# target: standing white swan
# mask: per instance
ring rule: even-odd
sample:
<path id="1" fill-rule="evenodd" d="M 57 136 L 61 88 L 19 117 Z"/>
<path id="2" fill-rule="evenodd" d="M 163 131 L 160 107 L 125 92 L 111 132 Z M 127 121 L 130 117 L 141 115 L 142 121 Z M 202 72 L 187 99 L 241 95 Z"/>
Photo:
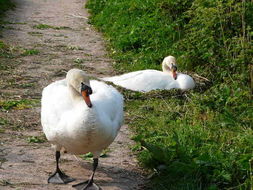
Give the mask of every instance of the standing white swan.
<path id="1" fill-rule="evenodd" d="M 173 88 L 185 90 L 192 89 L 195 87 L 195 83 L 193 79 L 188 75 L 181 73 L 177 73 L 176 59 L 172 56 L 169 56 L 165 57 L 162 63 L 162 70 L 164 71 L 152 70 L 144 70 L 127 73 L 119 76 L 101 78 L 103 79 L 101 80 L 113 82 L 116 85 L 118 85 L 131 90 L 143 92 L 146 92 L 157 89 L 173 89 Z"/>
<path id="2" fill-rule="evenodd" d="M 41 120 L 44 132 L 47 138 L 56 148 L 56 172 L 48 178 L 48 183 L 68 183 L 74 180 L 60 171 L 58 163 L 60 156 L 60 150 L 63 148 L 73 154 L 83 154 L 91 151 L 94 155 L 93 172 L 90 178 L 87 182 L 82 183 L 72 186 L 78 189 L 86 190 L 93 189 L 100 189 L 93 181 L 94 174 L 98 164 L 98 159 L 102 150 L 109 146 L 115 138 L 123 122 L 123 97 L 118 91 L 111 86 L 106 85 L 105 83 L 92 80 L 90 82 L 84 71 L 73 69 L 67 72 L 66 79 L 60 80 L 52 83 L 43 89 L 42 97 Z"/>

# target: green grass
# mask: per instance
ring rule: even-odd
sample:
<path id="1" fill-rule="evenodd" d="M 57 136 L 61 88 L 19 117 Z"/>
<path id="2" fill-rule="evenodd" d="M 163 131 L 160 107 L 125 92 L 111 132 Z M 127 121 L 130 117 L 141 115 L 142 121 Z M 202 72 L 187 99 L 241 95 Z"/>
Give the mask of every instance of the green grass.
<path id="1" fill-rule="evenodd" d="M 38 105 L 40 101 L 36 99 L 23 99 L 19 100 L 0 100 L 0 110 L 5 111 L 7 111 L 13 109 L 19 110 L 24 109 L 30 108 L 34 106 L 37 106 Z"/>
<path id="2" fill-rule="evenodd" d="M 5 132 L 4 126 L 10 123 L 9 122 L 9 121 L 4 118 L 0 117 L 0 134 Z"/>
<path id="3" fill-rule="evenodd" d="M 35 49 L 26 49 L 26 51 L 25 49 L 23 53 L 21 53 L 22 56 L 26 56 L 37 55 L 40 53 L 39 50 Z"/>
<path id="4" fill-rule="evenodd" d="M 72 28 L 64 26 L 58 27 L 54 26 L 45 24 L 36 24 L 38 25 L 34 25 L 33 28 L 43 30 L 49 29 L 62 30 L 70 29 Z"/>
<path id="5" fill-rule="evenodd" d="M 158 190 L 172 189 L 179 190 L 205 190 L 227 189 L 234 190 L 250 190 L 253 185 L 252 167 L 253 163 L 253 107 L 250 83 L 253 79 L 250 75 L 250 67 L 253 63 L 252 57 L 253 53 L 252 41 L 253 17 L 252 19 L 253 3 L 248 1 L 196 0 L 142 0 L 89 0 L 87 5 L 91 14 L 90 23 L 96 26 L 104 35 L 108 42 L 108 49 L 112 58 L 116 61 L 115 67 L 118 72 L 126 72 L 143 69 L 160 69 L 162 59 L 169 54 L 177 57 L 179 69 L 186 69 L 208 78 L 211 82 L 211 85 L 183 93 L 178 90 L 164 91 L 156 91 L 145 94 L 123 91 L 126 103 L 126 122 L 135 133 L 134 139 L 137 143 L 132 149 L 137 152 L 141 164 L 155 172 L 151 180 L 151 189 Z"/>
<path id="6" fill-rule="evenodd" d="M 18 49 L 14 47 L 10 46 L 6 44 L 2 41 L 0 39 L 0 71 L 9 71 L 11 69 L 15 68 L 16 65 L 20 63 L 18 62 L 14 59 L 19 53 L 18 54 Z"/>
<path id="7" fill-rule="evenodd" d="M 9 0 L 0 0 L 0 16 L 1 18 L 4 14 L 4 12 L 12 8 L 14 8 L 14 4 Z M 0 24 L 2 20 L 3 19 L 0 19 Z"/>
<path id="8" fill-rule="evenodd" d="M 43 36 L 43 33 L 39 32 L 28 32 L 29 35 L 35 36 L 39 36 L 39 37 Z"/>
<path id="9" fill-rule="evenodd" d="M 127 122 L 135 132 L 137 134 L 132 138 L 138 143 L 133 149 L 139 151 L 139 159 L 144 166 L 157 169 L 161 165 L 165 165 L 166 169 L 158 173 L 153 182 L 153 189 L 207 189 L 211 187 L 215 189 L 221 189 L 231 187 L 235 187 L 240 184 L 244 184 L 244 190 L 250 183 L 250 176 L 249 172 L 252 156 L 253 139 L 252 124 L 252 107 L 248 107 L 250 94 L 246 94 L 243 100 L 234 96 L 234 101 L 229 98 L 224 100 L 224 95 L 220 94 L 221 91 L 225 91 L 226 87 L 222 86 L 218 94 L 216 90 L 217 87 L 213 87 L 206 92 L 204 97 L 198 92 L 189 92 L 183 95 L 176 91 L 172 91 L 170 95 L 166 94 L 153 92 L 131 99 L 127 101 L 126 108 Z M 237 105 L 245 104 L 241 107 Z M 236 107 L 237 111 L 233 110 Z"/>
<path id="10" fill-rule="evenodd" d="M 12 51 L 13 49 L 2 41 L 0 39 L 0 58 L 13 58 L 13 51 Z"/>
<path id="11" fill-rule="evenodd" d="M 46 137 L 44 136 L 31 136 L 27 138 L 27 142 L 30 143 L 42 143 L 46 142 Z"/>
<path id="12" fill-rule="evenodd" d="M 90 152 L 82 155 L 79 156 L 84 160 L 92 160 L 93 158 L 93 154 Z M 107 149 L 103 150 L 100 156 L 100 157 L 105 158 L 103 157 L 107 157 L 107 153 L 111 151 L 110 150 L 108 147 Z"/>

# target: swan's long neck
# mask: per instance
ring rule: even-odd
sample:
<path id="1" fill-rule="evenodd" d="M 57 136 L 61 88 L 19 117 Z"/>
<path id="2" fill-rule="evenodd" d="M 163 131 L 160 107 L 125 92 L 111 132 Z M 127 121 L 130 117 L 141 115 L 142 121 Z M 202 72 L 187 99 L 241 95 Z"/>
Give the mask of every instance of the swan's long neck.
<path id="1" fill-rule="evenodd" d="M 82 98 L 81 94 L 77 92 L 77 91 L 73 86 L 68 84 L 68 89 L 69 89 L 72 100 L 75 100 L 73 101 L 77 100 L 81 100 Z"/>
<path id="2" fill-rule="evenodd" d="M 167 65 L 165 61 L 163 61 L 162 64 L 162 68 L 163 72 L 171 74 L 171 70 L 169 66 Z"/>

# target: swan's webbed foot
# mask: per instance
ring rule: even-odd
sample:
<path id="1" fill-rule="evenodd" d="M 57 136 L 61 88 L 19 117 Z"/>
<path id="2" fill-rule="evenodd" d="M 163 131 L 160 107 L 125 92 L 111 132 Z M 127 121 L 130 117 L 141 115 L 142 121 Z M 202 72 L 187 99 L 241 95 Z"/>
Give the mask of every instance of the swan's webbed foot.
<path id="1" fill-rule="evenodd" d="M 84 182 L 74 185 L 71 186 L 78 190 L 102 190 L 99 186 L 94 183 L 93 180 L 96 168 L 97 168 L 98 162 L 98 158 L 94 158 L 93 161 L 94 161 L 93 164 L 93 172 L 91 176 L 90 175 L 90 179 Z"/>
<path id="2" fill-rule="evenodd" d="M 66 184 L 71 182 L 75 180 L 75 179 L 68 176 L 62 172 L 60 171 L 62 170 L 59 170 L 57 171 L 48 178 L 48 183 L 59 184 Z"/>
<path id="3" fill-rule="evenodd" d="M 58 151 L 57 150 L 55 155 L 56 157 L 56 169 L 55 173 L 51 175 L 48 179 L 48 183 L 61 184 L 66 184 L 75 180 L 75 179 L 70 177 L 65 174 L 59 169 L 59 166 L 60 152 Z"/>
<path id="4" fill-rule="evenodd" d="M 92 182 L 94 181 L 89 180 L 88 181 L 82 182 L 78 184 L 73 185 L 71 186 L 78 190 L 102 190 L 99 186 L 94 183 Z"/>

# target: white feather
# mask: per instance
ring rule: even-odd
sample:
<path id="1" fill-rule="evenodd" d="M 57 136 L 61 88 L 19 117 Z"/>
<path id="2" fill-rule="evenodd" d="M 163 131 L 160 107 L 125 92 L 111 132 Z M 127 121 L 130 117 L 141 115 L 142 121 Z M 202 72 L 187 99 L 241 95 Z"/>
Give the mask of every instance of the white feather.
<path id="1" fill-rule="evenodd" d="M 118 85 L 127 89 L 134 90 L 134 91 L 147 92 L 152 90 L 161 89 L 165 89 L 167 90 L 177 88 L 175 89 L 180 89 L 185 90 L 192 89 L 195 87 L 195 83 L 193 79 L 188 75 L 181 73 L 177 73 L 177 77 L 176 81 L 172 76 L 172 74 L 171 70 L 172 64 L 176 65 L 176 61 L 174 57 L 172 56 L 167 56 L 163 61 L 162 65 L 163 71 L 153 70 L 144 70 L 127 73 L 119 76 L 108 77 L 102 78 L 102 80 L 107 81 L 113 82 L 116 85 Z"/>
<path id="2" fill-rule="evenodd" d="M 92 108 L 88 107 L 79 93 L 80 98 L 73 98 L 71 94 L 71 90 L 68 85 L 66 79 L 54 82 L 44 88 L 42 95 L 41 122 L 42 122 L 43 130 L 48 140 L 55 145 L 57 150 L 59 150 L 63 147 L 69 152 L 75 154 L 83 154 L 91 151 L 95 157 L 98 157 L 102 150 L 111 144 L 115 138 L 123 122 L 123 97 L 116 89 L 102 82 L 100 82 L 93 80 L 89 82 L 93 92 L 90 96 L 92 104 Z"/>

